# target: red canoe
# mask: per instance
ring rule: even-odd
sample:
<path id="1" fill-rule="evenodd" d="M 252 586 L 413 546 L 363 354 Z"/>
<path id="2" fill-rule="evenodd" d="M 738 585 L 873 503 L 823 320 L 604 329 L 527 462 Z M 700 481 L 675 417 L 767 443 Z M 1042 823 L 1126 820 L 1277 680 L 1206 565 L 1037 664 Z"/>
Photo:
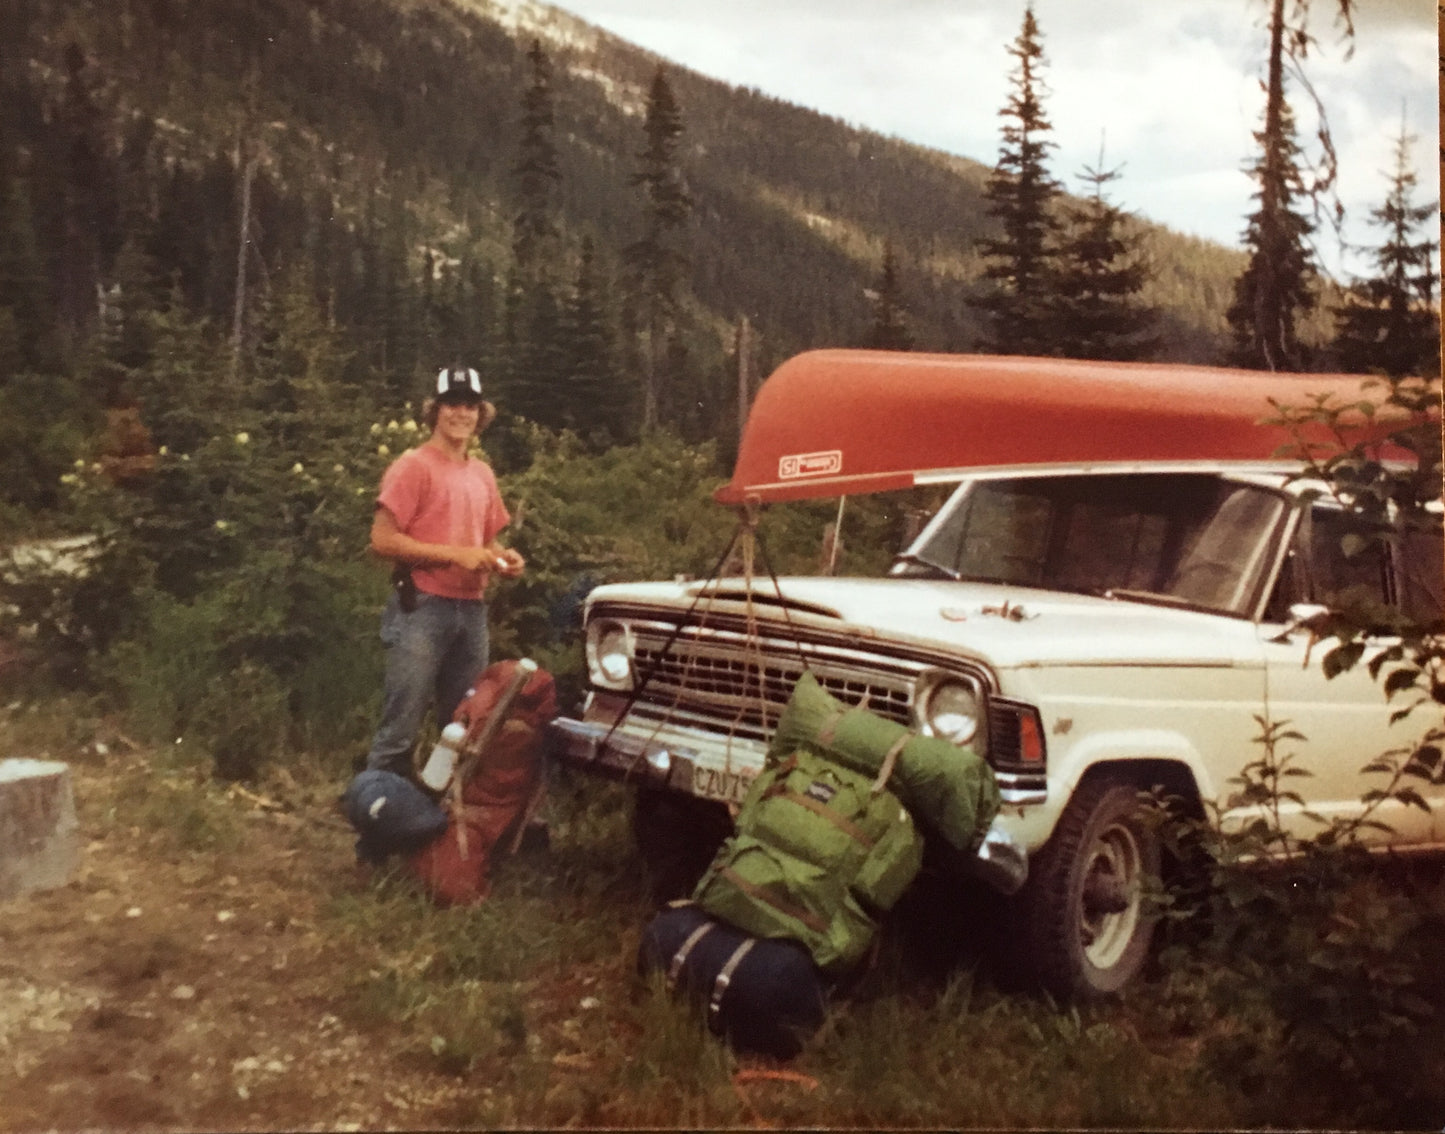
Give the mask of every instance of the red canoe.
<path id="1" fill-rule="evenodd" d="M 1299 441 L 1285 427 L 1261 424 L 1278 413 L 1275 407 L 1307 408 L 1326 395 L 1339 407 L 1383 400 L 1382 389 L 1365 390 L 1361 375 L 1286 374 L 1157 363 L 1120 363 L 1004 356 L 925 354 L 823 349 L 799 355 L 782 364 L 761 387 L 748 418 L 732 478 L 714 493 L 720 503 L 768 502 L 892 490 L 981 469 L 1066 464 L 1263 462 Z M 1351 419 L 1357 437 L 1379 439 L 1406 422 L 1391 412 L 1370 420 L 1356 412 Z M 1325 444 L 1323 432 L 1311 438 Z"/>

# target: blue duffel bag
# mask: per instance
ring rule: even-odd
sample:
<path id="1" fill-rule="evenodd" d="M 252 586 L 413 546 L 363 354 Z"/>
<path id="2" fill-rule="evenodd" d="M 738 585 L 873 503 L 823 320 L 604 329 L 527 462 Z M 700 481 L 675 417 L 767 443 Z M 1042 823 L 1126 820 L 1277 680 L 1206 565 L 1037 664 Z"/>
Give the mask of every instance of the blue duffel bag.
<path id="1" fill-rule="evenodd" d="M 826 980 L 803 947 L 792 941 L 756 938 L 712 917 L 691 903 L 675 903 L 658 914 L 643 930 L 638 953 L 638 969 L 644 976 L 657 970 L 663 974 L 670 989 L 699 1005 L 705 1013 L 709 1029 L 737 1050 L 761 1053 L 783 1060 L 795 1057 L 826 1020 L 827 1004 Z"/>
<path id="2" fill-rule="evenodd" d="M 437 801 L 408 779 L 394 772 L 368 768 L 354 777 L 343 796 L 343 807 L 349 821 L 358 832 L 357 853 L 359 858 L 377 862 L 392 854 L 409 853 L 424 847 L 445 832 L 448 824 L 447 814 Z"/>

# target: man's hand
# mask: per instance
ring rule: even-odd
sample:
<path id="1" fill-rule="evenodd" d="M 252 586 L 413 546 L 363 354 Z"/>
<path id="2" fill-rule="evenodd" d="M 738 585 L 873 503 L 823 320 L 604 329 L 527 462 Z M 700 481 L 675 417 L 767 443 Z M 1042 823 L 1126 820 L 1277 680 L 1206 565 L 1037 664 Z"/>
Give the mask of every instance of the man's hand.
<path id="1" fill-rule="evenodd" d="M 507 578 L 515 578 L 522 574 L 525 564 L 523 557 L 513 549 L 488 546 L 477 548 L 457 548 L 452 561 L 464 570 L 480 572 L 491 572 Z"/>
<path id="2" fill-rule="evenodd" d="M 495 559 L 495 569 L 499 575 L 508 578 L 515 578 L 521 575 L 525 567 L 525 559 L 513 548 L 503 548 Z"/>
<path id="3" fill-rule="evenodd" d="M 455 547 L 449 560 L 456 566 L 467 571 L 482 573 L 498 570 L 498 559 L 495 549 L 484 547 Z"/>

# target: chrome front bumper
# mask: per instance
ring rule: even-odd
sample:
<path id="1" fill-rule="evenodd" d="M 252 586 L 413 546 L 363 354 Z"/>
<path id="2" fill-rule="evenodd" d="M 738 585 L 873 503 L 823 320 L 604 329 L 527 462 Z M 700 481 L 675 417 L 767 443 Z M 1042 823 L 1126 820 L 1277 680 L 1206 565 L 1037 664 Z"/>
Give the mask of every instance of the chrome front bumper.
<path id="1" fill-rule="evenodd" d="M 763 747 L 747 740 L 732 742 L 741 759 L 735 764 L 730 759 L 721 770 L 699 753 L 718 746 L 718 737 L 697 730 L 694 747 L 688 728 L 672 728 L 646 739 L 604 724 L 563 717 L 552 721 L 552 750 L 563 762 L 609 777 L 727 803 L 741 803 L 747 788 L 762 766 Z M 1028 854 L 1009 833 L 999 828 L 997 818 L 987 831 L 969 867 L 970 873 L 1001 893 L 1013 894 L 1022 887 L 1028 876 Z"/>

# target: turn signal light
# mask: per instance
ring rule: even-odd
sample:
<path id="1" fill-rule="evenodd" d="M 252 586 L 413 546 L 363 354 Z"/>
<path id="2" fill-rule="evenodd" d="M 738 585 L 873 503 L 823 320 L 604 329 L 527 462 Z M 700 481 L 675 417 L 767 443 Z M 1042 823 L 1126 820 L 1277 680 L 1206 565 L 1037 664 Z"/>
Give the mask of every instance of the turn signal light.
<path id="1" fill-rule="evenodd" d="M 1045 757 L 1045 748 L 1039 718 L 1032 713 L 1023 713 L 1019 719 L 1019 757 L 1022 762 L 1028 764 L 1043 764 Z"/>

